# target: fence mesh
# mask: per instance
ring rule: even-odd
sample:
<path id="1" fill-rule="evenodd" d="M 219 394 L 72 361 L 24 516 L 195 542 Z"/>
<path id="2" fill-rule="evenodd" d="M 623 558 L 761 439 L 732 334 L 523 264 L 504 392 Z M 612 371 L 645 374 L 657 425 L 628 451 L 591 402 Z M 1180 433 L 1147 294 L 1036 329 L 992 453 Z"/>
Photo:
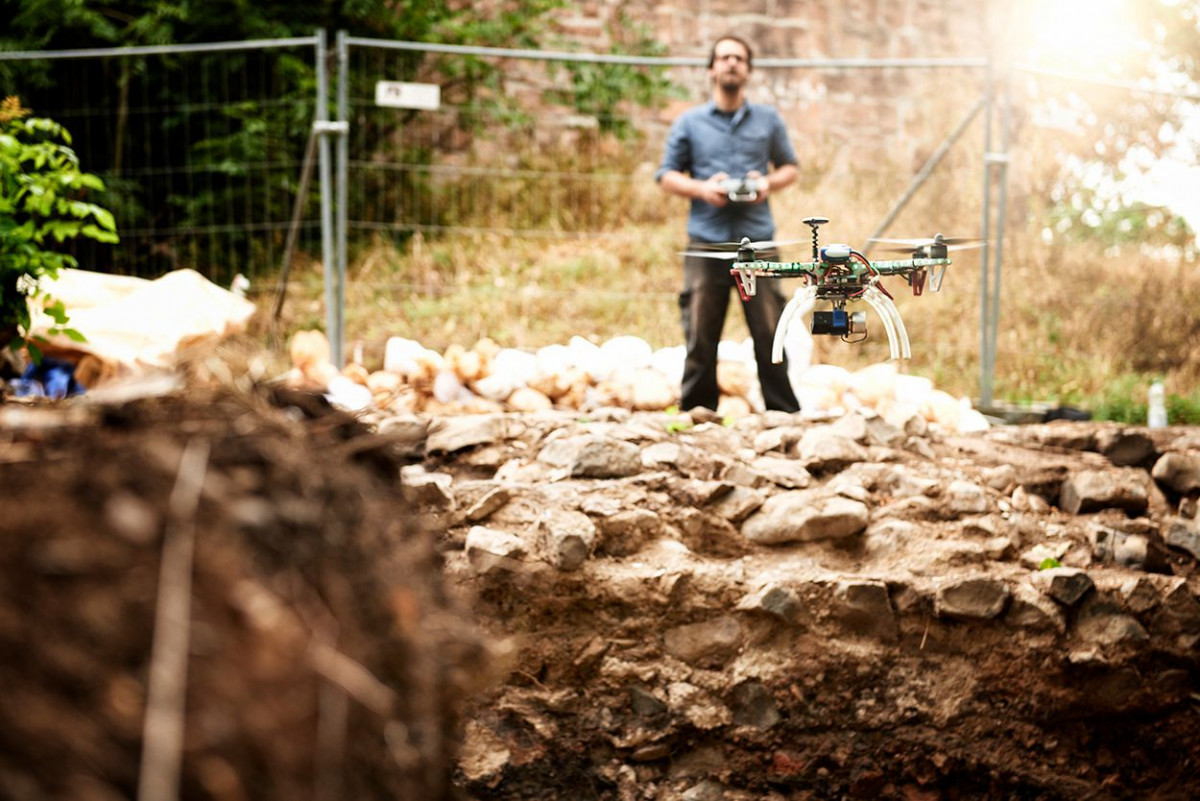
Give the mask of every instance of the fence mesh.
<path id="1" fill-rule="evenodd" d="M 226 285 L 238 272 L 252 278 L 279 265 L 291 217 L 315 104 L 311 82 L 314 47 L 247 47 L 217 52 L 169 51 L 128 55 L 106 50 L 88 57 L 54 55 L 5 65 L 19 77 L 6 92 L 16 94 L 35 115 L 53 118 L 67 127 L 84 170 L 101 176 L 108 190 L 98 201 L 115 213 L 121 242 L 111 246 L 82 241 L 72 245 L 83 268 L 150 277 L 184 266 Z M 302 218 L 301 249 L 316 250 L 320 227 L 314 203 Z"/>

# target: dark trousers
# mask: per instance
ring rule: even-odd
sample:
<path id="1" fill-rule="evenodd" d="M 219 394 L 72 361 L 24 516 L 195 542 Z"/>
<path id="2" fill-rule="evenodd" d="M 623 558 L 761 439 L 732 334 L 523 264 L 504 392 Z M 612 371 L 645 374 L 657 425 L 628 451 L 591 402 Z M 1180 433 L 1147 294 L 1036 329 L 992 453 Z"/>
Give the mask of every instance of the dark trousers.
<path id="1" fill-rule="evenodd" d="M 684 286 L 679 299 L 686 354 L 681 391 L 681 407 L 686 410 L 697 406 L 716 410 L 719 397 L 717 378 L 717 354 L 731 293 L 736 291 L 735 279 L 730 273 L 732 260 L 684 256 Z M 785 303 L 776 279 L 759 279 L 755 296 L 744 302 L 735 294 L 736 300 L 742 307 L 752 339 L 763 399 L 767 409 L 794 412 L 799 411 L 799 404 L 788 378 L 786 357 L 781 364 L 772 364 L 771 357 L 776 328 Z M 778 258 L 773 254 L 762 252 L 757 256 L 765 261 Z"/>

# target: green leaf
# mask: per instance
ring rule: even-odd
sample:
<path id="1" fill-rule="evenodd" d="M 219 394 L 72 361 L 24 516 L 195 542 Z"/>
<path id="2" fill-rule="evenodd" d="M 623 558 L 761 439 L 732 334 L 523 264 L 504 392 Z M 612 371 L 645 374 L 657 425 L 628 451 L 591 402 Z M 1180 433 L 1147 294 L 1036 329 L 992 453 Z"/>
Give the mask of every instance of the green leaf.
<path id="1" fill-rule="evenodd" d="M 1047 557 L 1040 562 L 1039 566 L 1039 570 L 1045 570 L 1062 567 L 1062 563 L 1057 558 L 1051 557 Z"/>

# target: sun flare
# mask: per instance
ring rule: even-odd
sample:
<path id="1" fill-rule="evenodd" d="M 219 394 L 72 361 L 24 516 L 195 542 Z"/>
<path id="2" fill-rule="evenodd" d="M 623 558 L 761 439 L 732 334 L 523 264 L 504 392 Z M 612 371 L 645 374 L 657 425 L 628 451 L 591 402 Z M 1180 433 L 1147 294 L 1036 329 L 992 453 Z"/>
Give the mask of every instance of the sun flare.
<path id="1" fill-rule="evenodd" d="M 1120 61 L 1137 46 L 1136 27 L 1132 24 L 1126 4 L 1133 0 L 1042 0 L 1026 4 L 1027 12 L 1023 21 L 1025 57 L 1042 66 L 1074 71 L 1097 70 L 1107 71 L 1106 66 Z"/>

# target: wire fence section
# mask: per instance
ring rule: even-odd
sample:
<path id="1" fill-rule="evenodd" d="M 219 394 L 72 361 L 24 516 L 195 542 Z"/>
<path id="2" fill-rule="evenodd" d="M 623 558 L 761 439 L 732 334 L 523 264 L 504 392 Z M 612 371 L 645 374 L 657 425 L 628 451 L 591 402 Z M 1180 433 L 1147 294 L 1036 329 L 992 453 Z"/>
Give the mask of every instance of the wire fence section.
<path id="1" fill-rule="evenodd" d="M 660 213 L 646 167 L 658 158 L 663 127 L 660 108 L 639 106 L 613 94 L 659 80 L 666 87 L 663 63 L 592 63 L 583 56 L 558 60 L 519 50 L 448 48 L 349 38 L 347 73 L 349 134 L 347 224 L 350 232 L 372 232 L 374 236 L 495 232 L 548 237 L 591 235 L 615 231 L 632 220 Z M 597 85 L 609 80 L 609 93 Z"/>
<path id="2" fill-rule="evenodd" d="M 311 77 L 317 63 L 318 37 L 208 44 L 0 54 L 0 69 L 11 84 L 3 93 L 18 95 L 35 116 L 54 118 L 68 129 L 83 169 L 101 176 L 108 189 L 98 201 L 115 213 L 120 239 L 116 246 L 77 241 L 74 253 L 84 268 L 150 277 L 183 267 L 195 269 L 213 280 L 227 285 L 239 273 L 251 278 L 279 265 L 292 219 L 315 102 Z M 315 202 L 298 220 L 298 248 L 316 252 L 321 232 Z"/>

